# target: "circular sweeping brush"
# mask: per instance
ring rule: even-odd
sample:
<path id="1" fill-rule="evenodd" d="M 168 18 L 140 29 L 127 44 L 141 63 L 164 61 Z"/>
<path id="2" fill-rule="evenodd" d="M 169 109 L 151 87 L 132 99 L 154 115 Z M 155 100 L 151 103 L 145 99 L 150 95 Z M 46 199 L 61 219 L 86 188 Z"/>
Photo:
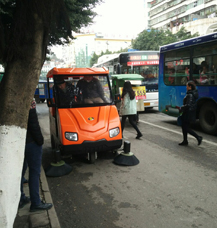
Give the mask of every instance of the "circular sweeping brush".
<path id="1" fill-rule="evenodd" d="M 118 165 L 129 166 L 133 166 L 139 164 L 139 160 L 136 157 L 131 151 L 130 153 L 130 143 L 129 141 L 125 141 L 124 144 L 124 152 L 121 153 L 114 158 L 114 163 Z"/>
<path id="2" fill-rule="evenodd" d="M 45 172 L 46 176 L 51 177 L 58 177 L 69 174 L 72 170 L 72 168 L 71 166 L 67 164 L 62 160 L 61 159 L 60 151 L 58 150 L 54 152 L 55 162 L 51 163 L 49 167 L 45 169 Z"/>

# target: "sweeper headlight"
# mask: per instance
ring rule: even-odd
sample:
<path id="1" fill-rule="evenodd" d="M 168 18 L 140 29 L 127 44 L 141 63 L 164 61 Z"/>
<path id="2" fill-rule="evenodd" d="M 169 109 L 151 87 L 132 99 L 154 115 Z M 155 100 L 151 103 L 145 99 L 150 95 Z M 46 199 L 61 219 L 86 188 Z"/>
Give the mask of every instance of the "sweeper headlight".
<path id="1" fill-rule="evenodd" d="M 112 138 L 118 135 L 120 132 L 119 128 L 118 127 L 110 130 L 109 129 L 109 134 L 110 138 Z"/>
<path id="2" fill-rule="evenodd" d="M 70 141 L 78 141 L 78 137 L 77 133 L 69 132 L 65 132 L 65 138 L 69 140 Z"/>

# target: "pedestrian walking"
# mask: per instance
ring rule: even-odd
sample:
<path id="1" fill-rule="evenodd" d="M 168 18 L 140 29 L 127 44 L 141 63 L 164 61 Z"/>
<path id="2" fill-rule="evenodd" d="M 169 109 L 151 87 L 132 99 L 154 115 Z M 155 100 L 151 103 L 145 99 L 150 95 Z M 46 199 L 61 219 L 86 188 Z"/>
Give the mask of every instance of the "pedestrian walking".
<path id="1" fill-rule="evenodd" d="M 30 212 L 38 211 L 43 210 L 47 210 L 51 208 L 52 204 L 48 203 L 45 203 L 41 201 L 39 193 L 39 181 L 41 169 L 42 151 L 42 146 L 44 142 L 44 139 L 42 134 L 41 131 L 36 111 L 36 104 L 34 100 L 33 100 L 30 107 L 28 120 L 26 140 L 24 160 L 22 175 L 21 182 L 21 197 L 19 205 L 19 208 L 21 208 L 27 204 L 31 201 Z M 29 186 L 30 198 L 24 195 L 23 188 L 24 177 L 27 166 L 28 163 L 29 173 L 29 177 L 28 182 Z"/>
<path id="2" fill-rule="evenodd" d="M 196 101 L 198 97 L 198 92 L 195 85 L 194 81 L 188 81 L 186 85 L 186 89 L 187 89 L 186 95 L 183 100 L 183 104 L 180 109 L 180 113 L 182 113 L 181 118 L 181 123 L 182 121 L 181 127 L 182 125 L 183 141 L 178 145 L 182 146 L 186 146 L 188 145 L 188 141 L 187 137 L 188 133 L 195 137 L 197 139 L 198 143 L 198 145 L 200 145 L 202 141 L 202 137 L 197 135 L 190 127 L 190 124 L 196 120 Z"/>
<path id="3" fill-rule="evenodd" d="M 142 138 L 142 134 L 138 128 L 136 124 L 136 120 L 137 108 L 136 104 L 135 93 L 132 88 L 130 81 L 126 81 L 124 84 L 123 88 L 121 105 L 120 110 L 120 114 L 122 117 L 121 123 L 122 133 L 123 135 L 123 129 L 124 131 L 125 123 L 128 116 L 128 118 L 130 123 L 136 131 L 137 133 L 136 139 L 140 139 L 141 136 Z"/>

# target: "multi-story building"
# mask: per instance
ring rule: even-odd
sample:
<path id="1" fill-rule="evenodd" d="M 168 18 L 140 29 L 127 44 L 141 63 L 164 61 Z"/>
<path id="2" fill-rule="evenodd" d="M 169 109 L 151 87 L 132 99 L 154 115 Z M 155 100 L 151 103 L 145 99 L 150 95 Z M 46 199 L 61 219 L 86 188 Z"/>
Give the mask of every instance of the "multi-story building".
<path id="1" fill-rule="evenodd" d="M 178 31 L 181 26 L 185 26 L 185 28 L 192 33 L 198 32 L 201 36 L 202 35 L 212 32 L 217 31 L 217 19 L 216 15 L 217 9 L 217 0 L 150 0 L 149 3 L 149 28 L 153 28 L 170 29 L 174 33 Z"/>
<path id="2" fill-rule="evenodd" d="M 94 52 L 98 55 L 102 52 L 106 52 L 106 50 L 108 50 L 112 52 L 118 51 L 125 48 L 130 47 L 131 43 L 131 38 L 126 35 L 112 34 L 92 33 L 89 33 L 85 34 L 75 34 L 74 36 L 76 39 L 72 41 L 72 46 L 74 46 L 74 50 L 76 62 L 76 67 L 90 67 L 89 62 Z"/>
<path id="3" fill-rule="evenodd" d="M 43 77 L 51 68 L 56 67 L 60 67 L 64 68 L 71 67 L 90 67 L 90 60 L 94 52 L 95 53 L 100 56 L 101 52 L 106 52 L 107 49 L 112 52 L 119 51 L 121 48 L 124 49 L 131 46 L 131 38 L 135 37 L 129 37 L 126 35 L 108 34 L 96 33 L 98 34 L 92 33 L 83 34 L 74 34 L 75 39 L 71 41 L 71 43 L 67 45 L 60 45 L 53 48 L 50 50 L 56 55 L 57 59 L 51 59 L 50 61 L 46 61 L 43 66 L 42 71 L 41 77 Z"/>

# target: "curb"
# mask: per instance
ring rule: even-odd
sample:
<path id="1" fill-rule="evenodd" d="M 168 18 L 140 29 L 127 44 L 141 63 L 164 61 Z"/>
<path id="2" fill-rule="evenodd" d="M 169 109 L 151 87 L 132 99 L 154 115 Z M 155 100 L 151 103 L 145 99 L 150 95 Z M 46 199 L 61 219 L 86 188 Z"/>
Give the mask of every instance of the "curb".
<path id="1" fill-rule="evenodd" d="M 55 209 L 51 196 L 48 185 L 47 181 L 43 167 L 41 167 L 41 186 L 44 197 L 46 202 L 48 203 L 52 203 L 53 205 L 53 207 L 49 210 L 47 211 L 50 222 L 51 228 L 61 228 L 57 215 Z"/>
<path id="2" fill-rule="evenodd" d="M 48 203 L 52 203 L 53 205 L 53 206 L 50 210 L 46 210 L 34 212 L 29 212 L 29 204 L 24 206 L 23 208 L 18 209 L 18 210 L 14 223 L 13 228 L 61 228 L 55 209 L 49 189 L 47 181 L 43 167 L 41 165 L 40 186 L 40 195 L 41 199 Z M 29 188 L 28 186 L 24 186 L 24 193 L 29 196 Z M 24 176 L 28 179 L 28 175 Z M 28 174 L 28 172 L 25 173 Z"/>

